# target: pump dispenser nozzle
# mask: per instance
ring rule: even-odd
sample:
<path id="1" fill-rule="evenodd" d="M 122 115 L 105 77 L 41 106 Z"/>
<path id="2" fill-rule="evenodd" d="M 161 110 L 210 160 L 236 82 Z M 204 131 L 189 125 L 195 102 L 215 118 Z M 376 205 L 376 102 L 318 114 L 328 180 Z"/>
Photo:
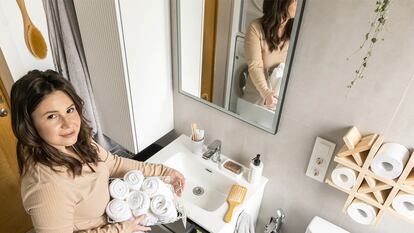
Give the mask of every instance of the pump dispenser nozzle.
<path id="1" fill-rule="evenodd" d="M 260 156 L 262 155 L 258 154 L 257 154 L 255 158 L 253 158 L 253 163 L 255 166 L 259 166 L 261 162 L 260 160 Z"/>

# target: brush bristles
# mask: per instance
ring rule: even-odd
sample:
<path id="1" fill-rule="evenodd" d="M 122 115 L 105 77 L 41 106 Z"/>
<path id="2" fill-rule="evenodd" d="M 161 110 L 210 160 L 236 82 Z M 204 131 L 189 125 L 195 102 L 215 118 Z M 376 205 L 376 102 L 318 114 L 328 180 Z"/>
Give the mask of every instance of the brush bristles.
<path id="1" fill-rule="evenodd" d="M 40 31 L 35 27 L 31 27 L 28 32 L 29 42 L 30 47 L 33 55 L 38 58 L 43 59 L 47 56 L 47 46 L 45 41 Z"/>
<path id="2" fill-rule="evenodd" d="M 228 198 L 229 201 L 243 202 L 246 194 L 247 190 L 245 187 L 237 185 L 233 185 L 230 191 Z"/>

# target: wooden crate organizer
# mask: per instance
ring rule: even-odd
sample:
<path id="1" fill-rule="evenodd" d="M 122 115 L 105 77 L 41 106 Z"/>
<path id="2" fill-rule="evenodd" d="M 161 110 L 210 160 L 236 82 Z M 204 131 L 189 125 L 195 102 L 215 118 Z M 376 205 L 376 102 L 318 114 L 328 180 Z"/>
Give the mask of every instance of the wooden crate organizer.
<path id="1" fill-rule="evenodd" d="M 414 152 L 410 157 L 401 175 L 396 179 L 392 180 L 383 178 L 373 173 L 369 167 L 375 155 L 384 141 L 384 136 L 376 134 L 371 134 L 366 136 L 362 136 L 356 127 L 352 127 L 343 138 L 344 144 L 334 158 L 335 162 L 352 169 L 358 173 L 355 185 L 349 190 L 337 186 L 331 181 L 330 176 L 325 180 L 327 184 L 349 195 L 342 210 L 344 213 L 355 198 L 373 206 L 378 209 L 377 215 L 373 225 L 377 226 L 386 212 L 404 219 L 414 224 L 414 220 L 398 213 L 392 207 L 392 202 L 400 190 L 414 195 Z"/>

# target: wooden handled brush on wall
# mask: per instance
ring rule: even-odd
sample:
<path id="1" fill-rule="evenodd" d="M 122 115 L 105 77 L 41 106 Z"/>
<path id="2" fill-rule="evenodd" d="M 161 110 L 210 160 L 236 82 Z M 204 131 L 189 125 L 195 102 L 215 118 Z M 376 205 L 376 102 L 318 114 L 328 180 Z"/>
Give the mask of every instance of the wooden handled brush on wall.
<path id="1" fill-rule="evenodd" d="M 24 37 L 26 45 L 28 49 L 33 56 L 37 58 L 42 59 L 46 58 L 47 54 L 47 48 L 45 40 L 43 36 L 39 30 L 34 25 L 30 19 L 29 15 L 28 15 L 24 0 L 17 0 L 17 3 L 20 9 L 22 15 L 24 27 Z"/>

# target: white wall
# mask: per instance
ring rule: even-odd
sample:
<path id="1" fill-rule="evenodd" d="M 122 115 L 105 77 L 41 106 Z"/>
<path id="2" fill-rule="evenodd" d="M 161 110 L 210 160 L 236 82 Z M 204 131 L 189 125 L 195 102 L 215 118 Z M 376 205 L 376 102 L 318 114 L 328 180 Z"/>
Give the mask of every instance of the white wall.
<path id="1" fill-rule="evenodd" d="M 22 17 L 16 1 L 12 0 L 0 1 L 0 46 L 8 65 L 13 78 L 15 80 L 26 74 L 29 70 L 36 69 L 44 70 L 49 69 L 54 69 L 54 65 L 52 57 L 47 29 L 46 17 L 44 11 L 42 0 L 37 0 L 25 1 L 28 13 L 33 23 L 41 32 L 46 42 L 48 49 L 48 53 L 46 58 L 42 60 L 38 59 L 31 55 L 25 44 L 24 35 L 24 30 Z"/>
<path id="2" fill-rule="evenodd" d="M 175 128 L 178 133 L 190 134 L 190 123 L 196 122 L 207 131 L 207 143 L 219 138 L 223 143 L 223 153 L 247 165 L 251 157 L 258 153 L 264 154 L 264 173 L 270 180 L 265 193 L 258 223 L 257 232 L 263 232 L 263 227 L 277 208 L 283 208 L 286 212 L 286 221 L 283 233 L 304 233 L 307 223 L 317 214 L 355 233 L 407 233 L 412 232 L 414 226 L 397 217 L 386 214 L 377 228 L 357 224 L 341 211 L 347 196 L 339 191 L 306 177 L 305 173 L 316 136 L 320 136 L 335 142 L 340 146 L 342 136 L 350 126 L 355 125 L 364 133 L 383 133 L 387 141 L 395 141 L 414 148 L 414 110 L 412 106 L 414 98 L 414 62 L 413 58 L 414 44 L 414 26 L 412 19 L 414 4 L 413 0 L 403 0 L 393 1 L 390 16 L 385 31 L 385 41 L 378 43 L 366 72 L 366 78 L 349 91 L 346 87 L 354 76 L 354 71 L 360 63 L 363 54 L 354 55 L 349 62 L 345 59 L 357 49 L 369 27 L 368 22 L 373 13 L 376 1 L 344 0 L 327 1 L 319 0 L 307 0 L 283 110 L 278 134 L 274 135 L 265 132 L 178 93 L 177 77 L 175 79 L 174 102 Z"/>

